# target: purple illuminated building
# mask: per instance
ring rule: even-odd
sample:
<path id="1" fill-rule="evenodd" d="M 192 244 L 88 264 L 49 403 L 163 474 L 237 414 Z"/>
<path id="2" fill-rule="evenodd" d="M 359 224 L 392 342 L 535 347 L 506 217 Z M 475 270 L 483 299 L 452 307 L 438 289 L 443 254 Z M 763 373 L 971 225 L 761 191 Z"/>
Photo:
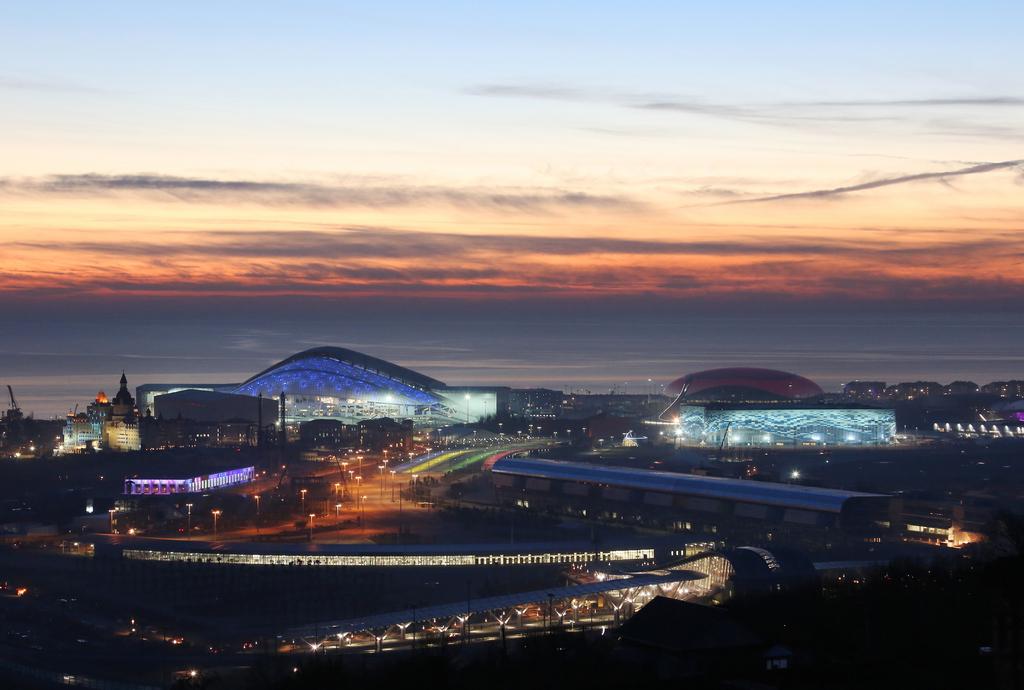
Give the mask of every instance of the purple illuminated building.
<path id="1" fill-rule="evenodd" d="M 231 487 L 252 482 L 255 476 L 255 470 L 252 466 L 191 478 L 183 479 L 152 479 L 130 478 L 126 479 L 124 485 L 124 495 L 167 495 L 189 493 L 197 493 Z"/>

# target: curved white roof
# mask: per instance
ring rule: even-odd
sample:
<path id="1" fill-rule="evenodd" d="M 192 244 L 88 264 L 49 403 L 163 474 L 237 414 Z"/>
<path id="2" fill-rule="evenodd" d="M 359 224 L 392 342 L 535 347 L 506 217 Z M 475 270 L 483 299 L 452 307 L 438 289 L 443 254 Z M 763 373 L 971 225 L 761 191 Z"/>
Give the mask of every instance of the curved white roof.
<path id="1" fill-rule="evenodd" d="M 883 494 L 875 494 L 797 485 L 695 475 L 573 462 L 565 462 L 543 459 L 507 457 L 497 460 L 492 469 L 493 473 L 611 486 L 679 495 L 721 499 L 838 514 L 847 500 L 854 498 L 882 498 Z"/>

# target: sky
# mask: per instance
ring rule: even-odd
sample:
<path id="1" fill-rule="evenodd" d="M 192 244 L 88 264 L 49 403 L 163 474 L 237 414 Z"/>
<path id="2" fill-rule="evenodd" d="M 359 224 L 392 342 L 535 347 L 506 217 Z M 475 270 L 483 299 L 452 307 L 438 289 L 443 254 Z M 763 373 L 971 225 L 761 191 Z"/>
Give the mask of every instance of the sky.
<path id="1" fill-rule="evenodd" d="M 778 366 L 811 376 L 832 390 L 851 378 L 1024 379 L 1019 346 L 1024 317 L 1024 72 L 1019 69 L 1020 2 L 659 3 L 251 2 L 45 2 L 5 4 L 0 12 L 0 383 L 16 383 L 23 406 L 42 415 L 59 413 L 128 370 L 133 380 L 241 379 L 311 343 L 359 348 L 453 383 L 508 383 L 608 390 L 724 364 Z"/>

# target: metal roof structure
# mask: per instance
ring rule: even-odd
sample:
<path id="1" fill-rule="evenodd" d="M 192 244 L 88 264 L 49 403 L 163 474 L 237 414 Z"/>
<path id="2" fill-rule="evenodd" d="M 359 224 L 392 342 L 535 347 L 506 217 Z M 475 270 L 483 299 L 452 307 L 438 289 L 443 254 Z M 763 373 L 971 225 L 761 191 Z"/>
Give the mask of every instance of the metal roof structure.
<path id="1" fill-rule="evenodd" d="M 459 555 L 535 554 L 627 550 L 650 550 L 661 547 L 674 546 L 688 541 L 679 534 L 672 537 L 646 536 L 640 539 L 612 540 L 597 543 L 583 540 L 539 542 L 493 543 L 389 544 L 351 544 L 304 542 L 287 542 L 209 541 L 151 538 L 122 535 L 94 534 L 90 539 L 96 543 L 118 548 L 202 554 L 290 555 L 295 557 L 314 558 L 318 556 L 404 556 Z"/>
<path id="2" fill-rule="evenodd" d="M 446 387 L 444 383 L 415 371 L 363 353 L 339 347 L 318 347 L 299 352 L 279 362 L 251 377 L 239 386 L 241 388 L 288 365 L 307 360 L 325 359 L 352 366 L 378 374 L 416 388 L 427 389 L 440 389 Z"/>
<path id="3" fill-rule="evenodd" d="M 314 626 L 304 626 L 287 631 L 289 636 L 325 636 L 385 629 L 394 626 L 418 621 L 445 620 L 469 614 L 511 609 L 526 604 L 583 597 L 590 595 L 656 585 L 667 585 L 700 580 L 705 575 L 687 570 L 674 570 L 669 573 L 660 575 L 644 574 L 583 584 L 529 591 L 416 608 L 371 615 L 366 617 L 319 623 Z"/>
<path id="4" fill-rule="evenodd" d="M 675 380 L 666 386 L 666 394 L 683 398 L 698 397 L 722 389 L 733 389 L 770 394 L 781 399 L 797 399 L 821 396 L 824 392 L 816 383 L 802 376 L 788 372 L 770 369 L 747 367 L 734 367 L 708 370 L 692 373 Z"/>
<path id="5" fill-rule="evenodd" d="M 840 513 L 847 500 L 862 498 L 883 498 L 885 495 L 797 485 L 694 475 L 659 471 L 530 458 L 506 457 L 497 461 L 492 468 L 493 473 L 559 481 L 566 481 L 696 497 L 720 499 L 829 513 Z"/>

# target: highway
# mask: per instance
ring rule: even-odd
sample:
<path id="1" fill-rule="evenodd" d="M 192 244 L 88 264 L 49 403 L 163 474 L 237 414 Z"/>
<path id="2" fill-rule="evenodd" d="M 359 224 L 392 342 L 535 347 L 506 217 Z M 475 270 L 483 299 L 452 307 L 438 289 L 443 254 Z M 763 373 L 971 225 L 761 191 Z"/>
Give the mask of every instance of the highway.
<path id="1" fill-rule="evenodd" d="M 474 448 L 444 451 L 436 451 L 413 459 L 393 468 L 396 472 L 421 475 L 431 473 L 441 474 L 470 468 L 476 465 L 481 465 L 483 469 L 487 469 L 500 457 L 544 447 L 547 443 L 534 442 L 530 443 L 505 444 L 486 448 Z"/>

